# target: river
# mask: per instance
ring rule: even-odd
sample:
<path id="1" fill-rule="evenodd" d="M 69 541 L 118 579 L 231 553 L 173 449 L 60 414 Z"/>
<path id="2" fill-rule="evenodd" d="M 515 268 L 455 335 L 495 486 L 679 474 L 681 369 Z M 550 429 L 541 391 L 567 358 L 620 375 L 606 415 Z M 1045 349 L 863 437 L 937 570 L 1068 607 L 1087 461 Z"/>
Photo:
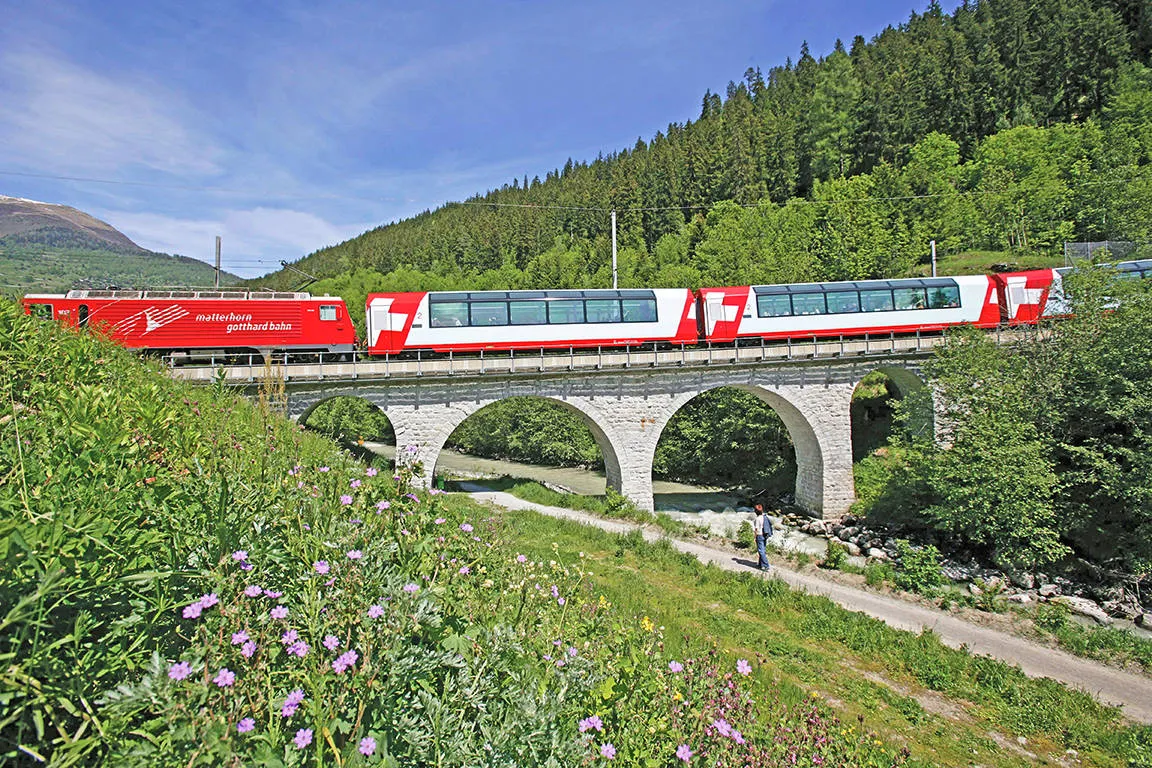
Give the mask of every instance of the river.
<path id="1" fill-rule="evenodd" d="M 602 472 L 579 468 L 541 466 L 517 462 L 477 457 L 445 449 L 439 455 L 436 466 L 436 477 L 448 480 L 480 480 L 505 476 L 536 481 L 551 487 L 582 495 L 601 495 L 605 493 L 606 479 Z M 701 487 L 661 480 L 653 480 L 654 509 L 689 523 L 706 525 L 718 533 L 727 533 L 745 520 L 751 521 L 753 514 L 751 509 L 741 506 L 742 499 L 717 488 Z M 379 455 L 393 458 L 395 446 L 366 442 L 365 447 Z"/>

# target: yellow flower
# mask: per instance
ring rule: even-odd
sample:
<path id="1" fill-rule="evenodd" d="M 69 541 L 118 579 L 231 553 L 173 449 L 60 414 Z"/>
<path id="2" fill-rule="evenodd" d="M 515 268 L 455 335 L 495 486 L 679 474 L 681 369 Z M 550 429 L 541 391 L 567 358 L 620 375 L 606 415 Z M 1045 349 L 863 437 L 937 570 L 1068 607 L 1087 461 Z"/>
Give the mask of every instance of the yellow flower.
<path id="1" fill-rule="evenodd" d="M 641 627 L 647 632 L 651 632 L 654 628 L 654 624 L 648 616 L 644 616 L 641 622 Z"/>

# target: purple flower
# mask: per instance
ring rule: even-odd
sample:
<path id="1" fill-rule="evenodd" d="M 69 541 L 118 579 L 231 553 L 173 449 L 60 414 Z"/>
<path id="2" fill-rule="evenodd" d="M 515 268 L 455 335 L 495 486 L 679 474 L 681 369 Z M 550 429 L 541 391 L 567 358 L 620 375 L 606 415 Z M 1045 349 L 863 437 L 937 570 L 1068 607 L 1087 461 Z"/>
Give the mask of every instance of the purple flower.
<path id="1" fill-rule="evenodd" d="M 373 467 L 368 467 L 365 472 L 366 476 L 370 477 L 374 477 L 378 474 L 378 470 Z"/>
<path id="2" fill-rule="evenodd" d="M 519 563 L 525 563 L 527 560 L 526 556 L 522 554 L 518 554 L 515 560 Z"/>
<path id="3" fill-rule="evenodd" d="M 216 593 L 210 593 L 202 596 L 199 601 L 200 605 L 205 609 L 209 608 L 217 604 L 219 601 L 218 597 Z"/>
<path id="4" fill-rule="evenodd" d="M 239 645 L 248 641 L 249 637 L 246 631 L 242 630 L 231 634 L 231 645 Z"/>
<path id="5" fill-rule="evenodd" d="M 340 500 L 341 504 L 345 506 L 351 505 L 353 502 L 353 496 L 345 494 L 340 496 Z"/>
<path id="6" fill-rule="evenodd" d="M 358 550 L 349 550 L 346 554 L 349 560 L 357 560 L 362 559 L 363 555 L 362 551 Z"/>
<path id="7" fill-rule="evenodd" d="M 601 744 L 600 751 L 601 755 L 606 759 L 611 760 L 615 758 L 616 754 L 616 748 L 610 743 Z"/>
<path id="8" fill-rule="evenodd" d="M 378 512 L 386 510 L 390 508 L 390 502 L 386 500 L 377 503 L 376 507 Z"/>
<path id="9" fill-rule="evenodd" d="M 297 731 L 293 741 L 298 750 L 302 750 L 312 743 L 313 731 L 310 729 L 301 729 Z"/>
<path id="10" fill-rule="evenodd" d="M 263 595 L 271 599 L 277 599 L 283 595 L 283 591 L 275 591 L 267 589 L 263 589 Z"/>
<path id="11" fill-rule="evenodd" d="M 293 629 L 289 629 L 283 633 L 281 640 L 282 644 L 287 645 L 294 643 L 298 639 L 298 635 L 297 631 Z"/>
<path id="12" fill-rule="evenodd" d="M 313 563 L 313 567 L 316 572 L 321 575 L 325 575 L 329 573 L 330 567 L 327 561 L 320 560 Z"/>
<path id="13" fill-rule="evenodd" d="M 409 493 L 405 494 L 405 496 L 414 502 L 419 503 L 419 499 L 415 494 L 411 493 Z"/>
<path id="14" fill-rule="evenodd" d="M 558 597 L 557 600 L 558 605 L 563 606 L 566 604 L 566 599 L 563 597 Z"/>
<path id="15" fill-rule="evenodd" d="M 365 756 L 370 756 L 375 752 L 377 745 L 375 740 L 370 736 L 362 739 L 359 743 L 358 751 Z"/>
<path id="16" fill-rule="evenodd" d="M 730 724 L 729 725 L 725 719 L 721 718 L 716 720 L 712 723 L 712 727 L 721 735 L 727 737 L 731 735 L 732 731 Z"/>
<path id="17" fill-rule="evenodd" d="M 237 550 L 232 553 L 232 559 L 235 561 L 243 561 L 247 559 L 248 555 L 247 551 L 241 550 Z"/>
<path id="18" fill-rule="evenodd" d="M 410 593 L 415 593 L 420 588 L 416 584 L 412 583 L 408 583 L 403 587 L 403 591 Z"/>
<path id="19" fill-rule="evenodd" d="M 681 744 L 676 751 L 676 757 L 685 763 L 690 762 L 693 753 L 687 744 Z"/>
<path id="20" fill-rule="evenodd" d="M 236 677 L 234 672 L 222 667 L 213 679 L 213 681 L 217 686 L 222 688 L 231 686 L 234 684 Z"/>
<path id="21" fill-rule="evenodd" d="M 559 597 L 559 591 L 557 586 L 556 585 L 552 585 L 550 589 L 552 594 L 553 598 L 555 598 Z"/>
<path id="22" fill-rule="evenodd" d="M 578 654 L 578 650 L 574 647 L 569 647 L 567 650 L 568 655 L 571 657 L 576 657 Z"/>
<path id="23" fill-rule="evenodd" d="M 330 651 L 334 650 L 340 645 L 340 641 L 337 636 L 329 634 L 325 636 L 322 643 L 324 647 Z"/>
<path id="24" fill-rule="evenodd" d="M 743 745 L 747 742 L 742 735 L 738 730 L 733 729 L 731 737 L 737 744 Z"/>
<path id="25" fill-rule="evenodd" d="M 300 658 L 304 658 L 307 654 L 309 649 L 308 645 L 302 641 L 297 641 L 290 646 L 287 650 L 288 653 L 295 655 Z"/>
<path id="26" fill-rule="evenodd" d="M 296 706 L 302 703 L 306 697 L 302 689 L 295 689 L 288 694 L 285 700 L 285 704 L 289 704 L 293 706 Z"/>
<path id="27" fill-rule="evenodd" d="M 441 525 L 445 523 L 447 519 L 440 517 L 442 518 L 436 518 L 433 522 L 437 525 Z"/>
<path id="28" fill-rule="evenodd" d="M 245 588 L 244 593 L 247 597 L 253 598 L 258 597 L 262 594 L 262 588 L 257 585 L 250 585 Z"/>
<path id="29" fill-rule="evenodd" d="M 241 651 L 242 655 L 246 658 L 251 658 L 254 654 L 257 648 L 256 642 L 250 640 L 243 644 Z"/>
<path id="30" fill-rule="evenodd" d="M 330 472 L 330 468 L 326 466 L 322 466 L 318 468 L 319 472 L 324 473 Z"/>
<path id="31" fill-rule="evenodd" d="M 752 672 L 751 667 L 748 661 L 744 659 L 738 659 L 736 666 L 737 672 L 745 676 L 749 675 Z"/>
<path id="32" fill-rule="evenodd" d="M 471 571 L 469 566 L 465 565 L 459 569 L 458 573 L 461 575 L 468 575 Z"/>
<path id="33" fill-rule="evenodd" d="M 271 610 L 269 615 L 273 619 L 285 619 L 288 615 L 288 609 L 283 606 L 276 606 Z"/>
<path id="34" fill-rule="evenodd" d="M 367 613 L 368 617 L 374 619 L 384 615 L 384 607 L 378 604 L 374 604 L 369 608 Z"/>
<path id="35" fill-rule="evenodd" d="M 281 711 L 281 715 L 283 719 L 291 718 L 295 713 L 297 711 L 298 705 L 286 701 L 282 706 Z"/>
<path id="36" fill-rule="evenodd" d="M 678 673 L 683 671 L 684 667 L 680 662 L 674 660 L 669 662 L 668 667 L 671 673 Z"/>
<path id="37" fill-rule="evenodd" d="M 199 601 L 197 601 L 190 604 L 183 609 L 182 616 L 186 619 L 192 619 L 199 618 L 202 612 L 203 607 Z"/>
<path id="38" fill-rule="evenodd" d="M 244 571 L 249 571 L 253 570 L 253 565 L 246 561 L 240 563 L 240 568 Z"/>
<path id="39" fill-rule="evenodd" d="M 603 729 L 603 724 L 601 720 L 598 716 L 594 715 L 582 720 L 578 722 L 578 728 L 581 733 L 591 730 L 602 731 Z"/>
<path id="40" fill-rule="evenodd" d="M 354 489 L 359 488 L 362 484 L 361 480 L 357 479 L 350 480 L 350 488 Z"/>
<path id="41" fill-rule="evenodd" d="M 358 653 L 353 650 L 349 650 L 339 656 L 331 665 L 334 672 L 340 674 L 355 664 L 358 658 Z"/>
<path id="42" fill-rule="evenodd" d="M 252 731 L 255 727 L 255 723 L 254 718 L 248 717 L 241 719 L 237 725 L 237 731 L 240 733 L 246 733 Z"/>
<path id="43" fill-rule="evenodd" d="M 190 663 L 186 661 L 181 661 L 170 666 L 168 673 L 169 678 L 174 680 L 181 681 L 188 677 L 191 673 L 192 669 Z"/>
<path id="44" fill-rule="evenodd" d="M 363 522 L 363 520 L 358 518 L 353 518 L 348 521 L 352 525 L 361 525 Z"/>
<path id="45" fill-rule="evenodd" d="M 469 533 L 473 531 L 473 526 L 468 523 L 462 523 L 459 527 L 464 533 Z"/>

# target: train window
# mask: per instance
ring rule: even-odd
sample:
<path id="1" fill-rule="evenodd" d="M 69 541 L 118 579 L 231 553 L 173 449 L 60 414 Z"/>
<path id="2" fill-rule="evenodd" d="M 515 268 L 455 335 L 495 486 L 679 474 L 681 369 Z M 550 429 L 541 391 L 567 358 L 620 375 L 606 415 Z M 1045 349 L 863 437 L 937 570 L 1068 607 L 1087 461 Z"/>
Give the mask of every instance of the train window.
<path id="1" fill-rule="evenodd" d="M 930 308 L 956 308 L 961 306 L 959 288 L 955 286 L 931 288 L 928 295 Z"/>
<path id="2" fill-rule="evenodd" d="M 822 293 L 804 293 L 792 295 L 793 315 L 814 315 L 826 313 L 825 300 L 825 295 Z"/>
<path id="3" fill-rule="evenodd" d="M 468 304 L 463 302 L 430 303 L 430 327 L 456 327 L 468 325 Z"/>
<path id="4" fill-rule="evenodd" d="M 584 300 L 555 300 L 548 302 L 548 323 L 553 324 L 581 323 L 585 322 L 584 313 Z"/>
<path id="5" fill-rule="evenodd" d="M 51 320 L 53 317 L 53 305 L 49 304 L 36 303 L 30 305 L 30 312 L 33 317 L 45 320 Z"/>
<path id="6" fill-rule="evenodd" d="M 475 301 L 470 304 L 471 326 L 497 326 L 508 325 L 508 318 L 509 312 L 507 303 L 502 301 Z"/>
<path id="7" fill-rule="evenodd" d="M 654 322 L 658 321 L 656 302 L 654 298 L 623 298 L 622 303 L 622 322 Z"/>
<path id="8" fill-rule="evenodd" d="M 927 306 L 924 288 L 898 288 L 893 291 L 895 303 L 895 308 L 899 310 L 922 309 Z"/>
<path id="9" fill-rule="evenodd" d="M 510 304 L 510 320 L 512 325 L 526 325 L 547 324 L 547 319 L 546 303 L 541 301 L 518 301 L 512 300 Z"/>
<path id="10" fill-rule="evenodd" d="M 85 303 L 78 306 L 78 327 L 85 327 L 88 325 L 89 317 L 89 307 Z"/>
<path id="11" fill-rule="evenodd" d="M 837 291 L 827 293 L 827 303 L 829 314 L 848 313 L 855 313 L 860 311 L 860 298 L 858 293 L 854 291 Z"/>
<path id="12" fill-rule="evenodd" d="M 321 305 L 319 309 L 319 319 L 322 321 L 333 321 L 337 320 L 337 309 L 336 305 Z"/>
<path id="13" fill-rule="evenodd" d="M 862 310 L 866 312 L 889 311 L 894 308 L 892 293 L 890 290 L 865 290 L 860 292 Z"/>
<path id="14" fill-rule="evenodd" d="M 787 294 L 763 295 L 757 295 L 757 313 L 759 317 L 772 317 L 789 316 L 792 314 L 790 300 Z"/>
<path id="15" fill-rule="evenodd" d="M 587 322 L 592 323 L 619 323 L 622 319 L 620 303 L 617 299 L 587 299 L 586 304 Z"/>

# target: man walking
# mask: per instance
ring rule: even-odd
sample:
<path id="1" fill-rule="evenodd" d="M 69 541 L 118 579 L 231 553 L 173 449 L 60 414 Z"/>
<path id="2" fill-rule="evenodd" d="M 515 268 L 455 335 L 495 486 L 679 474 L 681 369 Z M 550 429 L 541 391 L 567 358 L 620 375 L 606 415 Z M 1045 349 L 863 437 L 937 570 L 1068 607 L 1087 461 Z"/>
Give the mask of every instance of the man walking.
<path id="1" fill-rule="evenodd" d="M 766 541 L 771 538 L 773 531 L 771 519 L 760 504 L 755 505 L 756 514 L 753 525 L 759 561 L 758 566 L 761 571 L 767 571 L 771 568 L 766 555 Z"/>

